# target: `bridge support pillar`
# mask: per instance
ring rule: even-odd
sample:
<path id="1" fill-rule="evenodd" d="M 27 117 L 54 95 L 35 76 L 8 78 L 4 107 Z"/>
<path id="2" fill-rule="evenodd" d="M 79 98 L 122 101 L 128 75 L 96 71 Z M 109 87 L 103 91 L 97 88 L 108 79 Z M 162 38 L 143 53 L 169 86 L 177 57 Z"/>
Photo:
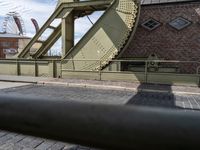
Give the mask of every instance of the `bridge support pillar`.
<path id="1" fill-rule="evenodd" d="M 67 14 L 65 18 L 65 15 L 62 19 L 62 57 L 64 57 L 67 53 L 74 45 L 74 16 L 72 11 L 68 16 Z"/>

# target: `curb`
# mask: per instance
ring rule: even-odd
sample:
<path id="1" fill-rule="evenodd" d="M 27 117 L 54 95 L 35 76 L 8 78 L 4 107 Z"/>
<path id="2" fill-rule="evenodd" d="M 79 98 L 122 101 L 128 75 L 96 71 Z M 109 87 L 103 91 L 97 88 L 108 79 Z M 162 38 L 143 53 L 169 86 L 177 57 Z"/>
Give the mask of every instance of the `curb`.
<path id="1" fill-rule="evenodd" d="M 24 83 L 37 84 L 39 82 L 35 81 L 29 81 L 15 80 L 8 80 L 0 79 L 1 82 L 15 82 Z"/>
<path id="2" fill-rule="evenodd" d="M 200 95 L 200 93 L 190 92 L 175 91 L 163 90 L 146 89 L 140 89 L 129 87 L 120 86 L 106 85 L 89 84 L 79 83 L 64 83 L 58 82 L 44 81 L 41 81 L 37 82 L 37 84 L 41 84 L 45 85 L 43 84 L 50 85 L 58 85 L 70 87 L 73 87 L 88 88 L 110 90 L 117 90 L 124 91 L 141 92 L 149 92 L 166 93 L 172 94 L 189 95 Z"/>

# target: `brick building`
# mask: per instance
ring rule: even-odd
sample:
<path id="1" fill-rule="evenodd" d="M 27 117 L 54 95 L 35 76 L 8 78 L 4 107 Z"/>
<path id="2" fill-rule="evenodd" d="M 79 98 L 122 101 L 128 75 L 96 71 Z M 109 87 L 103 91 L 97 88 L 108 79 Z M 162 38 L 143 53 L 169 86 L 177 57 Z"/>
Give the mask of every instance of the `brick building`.
<path id="1" fill-rule="evenodd" d="M 121 58 L 126 59 L 147 59 L 153 55 L 162 60 L 169 60 L 192 61 L 200 61 L 200 0 L 141 0 L 142 5 L 140 17 L 138 27 L 133 40 L 131 42 L 126 51 L 122 54 Z M 180 72 L 185 72 L 187 73 L 196 71 L 197 64 L 191 64 L 179 64 Z M 127 63 L 123 67 L 127 69 Z M 186 65 L 188 66 L 187 69 L 184 69 Z"/>
<path id="2" fill-rule="evenodd" d="M 11 57 L 17 53 L 22 49 L 23 49 L 26 44 L 30 41 L 30 38 L 22 36 L 15 34 L 11 34 L 7 33 L 3 34 L 4 33 L 0 34 L 0 58 L 7 58 Z"/>

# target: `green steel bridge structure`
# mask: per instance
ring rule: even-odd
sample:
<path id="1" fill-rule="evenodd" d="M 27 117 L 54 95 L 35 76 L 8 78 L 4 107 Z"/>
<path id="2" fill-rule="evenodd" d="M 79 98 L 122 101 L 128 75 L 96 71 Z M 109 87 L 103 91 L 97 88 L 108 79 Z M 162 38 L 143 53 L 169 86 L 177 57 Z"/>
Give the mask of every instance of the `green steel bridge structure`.
<path id="1" fill-rule="evenodd" d="M 152 60 L 132 60 L 131 62 L 144 62 L 144 67 L 137 71 L 122 71 L 121 67 L 121 63 L 131 61 L 129 60 L 120 60 L 120 55 L 125 51 L 133 37 L 136 30 L 140 14 L 140 2 L 137 0 L 89 0 L 85 1 L 73 0 L 60 0 L 55 10 L 46 22 L 40 29 L 23 50 L 12 59 L 0 59 L 0 65 L 1 69 L 0 74 L 37 76 L 58 77 L 78 78 L 102 80 L 109 80 L 132 81 L 156 83 L 165 83 L 170 84 L 183 83 L 199 85 L 199 70 L 200 66 L 199 62 L 186 62 L 174 61 Z M 104 11 L 104 13 L 75 46 L 74 42 L 74 25 L 75 19 L 89 15 L 96 11 Z M 155 66 L 148 66 L 152 61 L 156 64 L 162 62 L 162 63 L 185 64 L 197 64 L 196 73 L 194 74 L 181 74 L 176 71 L 175 73 L 167 68 L 157 67 L 156 71 L 153 71 Z M 62 41 L 62 54 L 61 58 L 52 58 L 47 56 L 47 54 L 50 49 L 61 37 Z M 46 39 L 41 38 L 47 31 L 51 31 L 49 35 Z M 58 26 L 53 25 L 55 20 L 60 19 L 60 23 Z"/>

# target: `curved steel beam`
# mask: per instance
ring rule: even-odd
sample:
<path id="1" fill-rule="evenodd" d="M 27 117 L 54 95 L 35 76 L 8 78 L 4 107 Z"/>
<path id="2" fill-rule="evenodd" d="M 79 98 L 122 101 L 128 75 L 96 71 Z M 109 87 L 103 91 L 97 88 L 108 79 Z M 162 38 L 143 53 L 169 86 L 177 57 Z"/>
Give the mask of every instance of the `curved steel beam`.
<path id="1" fill-rule="evenodd" d="M 68 52 L 64 58 L 67 61 L 63 61 L 63 68 L 67 69 L 84 70 L 99 70 L 108 64 L 110 60 L 114 59 L 125 47 L 125 46 L 132 37 L 134 33 L 137 26 L 138 19 L 140 9 L 140 5 L 137 0 L 114 0 L 110 7 L 109 7 L 101 17 L 95 24 L 77 44 Z M 84 60 L 82 61 L 74 61 L 76 60 Z M 97 60 L 95 61 L 87 61 L 89 60 Z M 102 61 L 100 66 L 99 61 Z"/>

